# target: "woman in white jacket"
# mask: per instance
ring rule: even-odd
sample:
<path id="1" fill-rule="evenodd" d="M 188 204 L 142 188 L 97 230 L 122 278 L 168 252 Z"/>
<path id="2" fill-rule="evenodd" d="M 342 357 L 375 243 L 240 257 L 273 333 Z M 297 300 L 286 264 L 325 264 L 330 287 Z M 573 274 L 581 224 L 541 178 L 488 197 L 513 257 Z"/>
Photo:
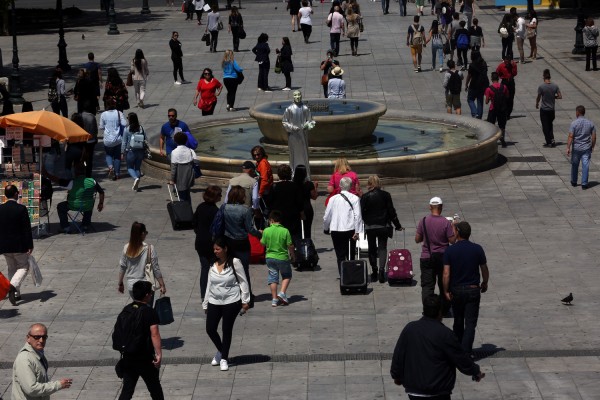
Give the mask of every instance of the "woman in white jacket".
<path id="1" fill-rule="evenodd" d="M 130 70 L 132 73 L 133 84 L 137 103 L 138 107 L 143 109 L 144 105 L 143 101 L 145 96 L 146 82 L 149 74 L 148 65 L 143 53 L 142 49 L 137 49 L 134 57 L 132 60 Z"/>
<path id="2" fill-rule="evenodd" d="M 218 350 L 210 365 L 215 366 L 219 365 L 222 372 L 228 370 L 228 359 L 234 323 L 241 309 L 245 312 L 249 309 L 250 293 L 245 273 L 241 261 L 228 255 L 228 250 L 225 238 L 217 237 L 214 242 L 213 248 L 216 259 L 209 272 L 206 293 L 202 305 L 206 315 L 206 332 Z M 222 338 L 218 335 L 217 328 L 222 318 Z"/>

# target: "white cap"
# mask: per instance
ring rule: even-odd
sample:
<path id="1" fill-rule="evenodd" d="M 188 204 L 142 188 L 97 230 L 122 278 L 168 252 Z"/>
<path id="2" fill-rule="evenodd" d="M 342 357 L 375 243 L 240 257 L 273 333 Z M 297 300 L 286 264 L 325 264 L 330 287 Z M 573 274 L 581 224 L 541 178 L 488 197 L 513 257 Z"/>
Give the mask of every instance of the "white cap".
<path id="1" fill-rule="evenodd" d="M 432 205 L 442 205 L 442 199 L 439 197 L 433 197 L 432 199 L 431 197 L 429 204 Z"/>

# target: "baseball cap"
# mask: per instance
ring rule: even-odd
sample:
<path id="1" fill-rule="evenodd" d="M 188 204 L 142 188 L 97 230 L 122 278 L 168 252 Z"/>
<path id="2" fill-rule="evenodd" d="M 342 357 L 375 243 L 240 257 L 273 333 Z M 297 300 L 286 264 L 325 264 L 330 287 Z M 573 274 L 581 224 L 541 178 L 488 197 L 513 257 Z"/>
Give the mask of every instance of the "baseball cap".
<path id="1" fill-rule="evenodd" d="M 431 197 L 429 204 L 432 205 L 442 205 L 442 199 L 439 197 L 433 197 L 432 199 Z"/>
<path id="2" fill-rule="evenodd" d="M 255 164 L 250 161 L 246 161 L 242 164 L 242 168 L 245 169 L 256 169 Z"/>

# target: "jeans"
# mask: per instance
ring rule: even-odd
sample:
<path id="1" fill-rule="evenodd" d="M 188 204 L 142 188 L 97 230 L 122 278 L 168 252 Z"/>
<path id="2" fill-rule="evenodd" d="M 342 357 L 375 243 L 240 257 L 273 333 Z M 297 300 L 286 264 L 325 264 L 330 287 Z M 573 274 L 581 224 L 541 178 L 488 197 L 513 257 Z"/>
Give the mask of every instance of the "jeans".
<path id="1" fill-rule="evenodd" d="M 230 107 L 234 107 L 238 85 L 237 78 L 224 78 L 223 81 L 225 86 L 227 90 L 227 96 L 226 94 L 227 101 L 227 105 Z"/>
<path id="2" fill-rule="evenodd" d="M 212 52 L 216 52 L 219 31 L 217 30 L 213 31 L 209 31 L 210 33 L 210 49 Z"/>
<path id="3" fill-rule="evenodd" d="M 235 320 L 236 319 L 241 308 L 241 301 L 236 301 L 238 302 L 222 305 L 216 305 L 209 303 L 208 304 L 206 319 L 206 331 L 209 337 L 214 344 L 216 348 L 221 354 L 222 359 L 228 360 L 229 351 L 231 343 L 232 333 Z M 221 319 L 223 320 L 222 325 L 222 339 L 219 335 L 217 331 L 218 326 Z"/>
<path id="4" fill-rule="evenodd" d="M 459 341 L 462 345 L 464 351 L 468 353 L 472 352 L 474 338 L 478 319 L 481 294 L 480 288 L 460 287 L 453 287 L 451 290 L 453 298 L 452 303 L 452 307 L 454 318 L 453 330 Z"/>
<path id="5" fill-rule="evenodd" d="M 269 285 L 274 283 L 279 284 L 279 275 L 281 275 L 282 280 L 291 279 L 292 277 L 292 271 L 290 261 L 287 261 L 270 258 L 266 258 L 266 262 L 268 269 L 268 275 L 267 284 Z"/>
<path id="6" fill-rule="evenodd" d="M 177 73 L 179 73 L 180 78 L 182 82 L 185 80 L 183 76 L 183 67 L 182 58 L 172 58 L 173 66 L 173 73 L 174 81 L 177 81 Z"/>
<path id="7" fill-rule="evenodd" d="M 51 103 L 51 106 L 54 113 L 61 115 L 66 118 L 69 118 L 68 111 L 68 107 L 66 99 L 67 98 L 63 95 L 59 95 L 57 101 Z"/>
<path id="8" fill-rule="evenodd" d="M 239 51 L 240 37 L 239 38 L 240 27 L 238 26 L 234 27 L 231 27 L 233 49 L 235 52 Z"/>
<path id="9" fill-rule="evenodd" d="M 444 62 L 443 46 L 438 46 L 432 45 L 431 49 L 432 51 L 432 66 L 435 71 L 436 67 L 436 58 L 439 57 L 439 63 L 440 67 L 444 67 L 443 60 Z"/>
<path id="10" fill-rule="evenodd" d="M 149 391 L 152 400 L 164 400 L 164 396 L 159 376 L 160 370 L 153 365 L 151 360 L 138 360 L 128 357 L 125 355 L 122 362 L 123 370 L 123 387 L 118 400 L 128 400 L 132 398 L 134 393 L 137 382 L 140 376 L 142 377 Z"/>
<path id="11" fill-rule="evenodd" d="M 210 268 L 212 264 L 212 258 L 205 257 L 199 254 L 199 258 L 201 267 L 200 278 L 200 289 L 201 299 L 204 299 L 208 280 L 208 276 Z"/>
<path id="12" fill-rule="evenodd" d="M 121 152 L 120 154 L 121 146 L 121 142 L 117 145 L 112 147 L 108 147 L 104 145 L 106 156 L 105 156 L 107 167 L 114 170 L 114 174 L 118 177 L 120 175 L 121 157 Z"/>
<path id="13" fill-rule="evenodd" d="M 346 260 L 350 260 L 355 258 L 356 246 L 355 241 L 351 239 L 355 232 L 354 229 L 350 231 L 331 231 L 331 236 L 337 261 L 338 271 L 341 275 L 341 263 Z M 347 253 L 350 249 L 350 254 Z M 350 240 L 353 242 L 350 244 Z"/>
<path id="14" fill-rule="evenodd" d="M 126 159 L 128 172 L 133 179 L 137 179 L 141 177 L 141 170 L 140 172 L 142 162 L 144 158 L 144 149 L 132 149 L 127 152 Z"/>
<path id="15" fill-rule="evenodd" d="M 263 62 L 259 64 L 258 83 L 258 88 L 264 90 L 268 90 L 269 88 L 268 78 L 270 67 L 270 62 Z"/>
<path id="16" fill-rule="evenodd" d="M 400 11 L 400 15 L 403 16 L 407 16 L 407 7 L 406 9 L 407 4 L 407 0 L 399 0 Z"/>
<path id="17" fill-rule="evenodd" d="M 590 71 L 590 59 L 592 62 L 592 68 L 597 71 L 597 62 L 596 58 L 598 46 L 593 46 L 595 47 L 585 47 L 586 57 L 586 71 Z"/>
<path id="18" fill-rule="evenodd" d="M 339 45 L 340 41 L 341 33 L 330 33 L 330 48 L 335 51 L 334 52 L 334 56 L 338 57 L 339 53 Z"/>
<path id="19" fill-rule="evenodd" d="M 460 49 L 456 48 L 457 54 L 457 65 L 464 66 L 462 67 L 466 69 L 468 66 L 468 56 L 467 58 L 468 49 Z"/>
<path id="20" fill-rule="evenodd" d="M 514 79 L 506 80 L 503 79 L 502 82 L 507 88 L 509 92 L 509 96 L 507 100 L 507 105 L 506 116 L 509 120 L 512 113 L 514 105 L 515 89 L 515 83 Z"/>
<path id="21" fill-rule="evenodd" d="M 59 217 L 59 220 L 61 228 L 64 229 L 68 228 L 69 222 L 67 214 L 70 209 L 66 200 L 57 204 L 57 213 Z M 82 223 L 83 226 L 88 226 L 91 224 L 91 220 L 93 212 L 93 207 L 92 210 L 86 211 L 83 212 L 83 216 Z M 77 210 L 70 210 L 73 211 L 79 211 Z"/>
<path id="22" fill-rule="evenodd" d="M 498 121 L 498 126 L 504 131 L 506 127 L 506 121 L 507 121 L 505 113 L 498 113 L 494 110 L 493 109 L 488 112 L 487 122 L 494 124 Z"/>
<path id="23" fill-rule="evenodd" d="M 463 18 L 466 22 L 466 24 L 465 28 L 468 29 L 471 27 L 472 23 L 473 13 L 471 12 L 463 12 Z"/>
<path id="24" fill-rule="evenodd" d="M 510 36 L 509 37 L 501 39 L 502 45 L 502 59 L 503 59 L 508 55 L 512 60 L 513 54 L 513 49 L 512 49 L 514 38 Z"/>
<path id="25" fill-rule="evenodd" d="M 387 244 L 388 236 L 386 228 L 380 228 L 376 229 L 370 229 L 366 231 L 368 244 L 368 252 L 369 262 L 372 268 L 373 272 L 377 271 L 377 267 L 381 268 L 385 270 L 387 259 Z"/>
<path id="26" fill-rule="evenodd" d="M 548 145 L 554 142 L 553 127 L 553 122 L 555 118 L 555 110 L 546 110 L 540 109 L 540 119 L 545 140 Z"/>
<path id="27" fill-rule="evenodd" d="M 440 258 L 440 263 L 434 263 L 429 259 L 420 259 L 421 280 L 422 294 L 422 300 L 435 293 L 436 279 L 437 281 L 437 285 L 442 302 L 443 314 L 446 314 L 449 308 L 449 304 L 443 295 L 443 263 Z"/>
<path id="28" fill-rule="evenodd" d="M 381 2 L 382 6 L 382 10 L 384 13 L 388 13 L 389 11 L 389 0 L 382 0 Z"/>
<path id="29" fill-rule="evenodd" d="M 582 168 L 582 179 L 581 181 L 582 185 L 588 185 L 588 179 L 589 167 L 591 156 L 591 149 L 585 150 L 577 150 L 573 149 L 571 157 L 571 183 L 577 183 L 579 164 L 581 160 Z"/>
<path id="30" fill-rule="evenodd" d="M 482 119 L 483 111 L 483 98 L 484 96 L 482 92 L 480 95 L 476 95 L 473 93 L 469 92 L 467 96 L 467 102 L 470 108 L 473 119 L 474 118 Z"/>

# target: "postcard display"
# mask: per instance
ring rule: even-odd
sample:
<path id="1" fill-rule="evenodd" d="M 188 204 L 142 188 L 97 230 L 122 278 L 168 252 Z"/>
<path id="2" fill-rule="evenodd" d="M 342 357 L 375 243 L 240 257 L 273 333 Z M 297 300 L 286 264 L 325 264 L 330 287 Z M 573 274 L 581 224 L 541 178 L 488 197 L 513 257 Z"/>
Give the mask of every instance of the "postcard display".
<path id="1" fill-rule="evenodd" d="M 9 184 L 15 185 L 19 191 L 19 203 L 27 207 L 32 225 L 37 227 L 38 236 L 45 234 L 48 227 L 40 222 L 40 216 L 47 216 L 47 201 L 40 201 L 41 196 L 40 154 L 42 154 L 42 147 L 50 147 L 51 141 L 49 137 L 36 135 L 34 140 L 32 133 L 23 133 L 22 127 L 6 127 L 4 136 L 0 136 L 0 183 L 1 187 L 0 202 L 5 203 L 4 188 Z"/>

